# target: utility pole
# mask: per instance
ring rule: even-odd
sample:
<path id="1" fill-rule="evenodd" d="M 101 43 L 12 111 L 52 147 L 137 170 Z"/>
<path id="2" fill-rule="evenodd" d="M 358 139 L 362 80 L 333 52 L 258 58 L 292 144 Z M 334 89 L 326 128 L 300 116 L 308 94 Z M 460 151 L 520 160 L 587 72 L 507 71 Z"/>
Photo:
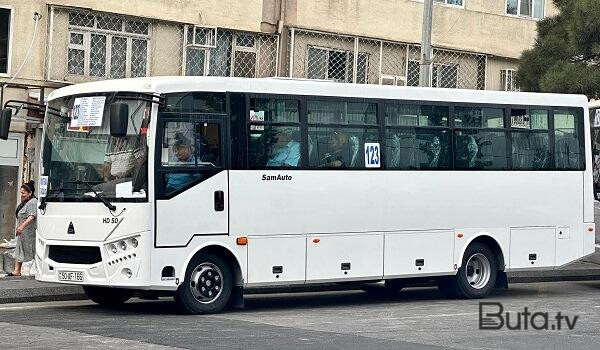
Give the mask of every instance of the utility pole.
<path id="1" fill-rule="evenodd" d="M 432 51 L 431 47 L 432 29 L 433 5 L 433 0 L 424 0 L 423 24 L 422 33 L 421 47 L 420 70 L 419 86 L 424 87 L 430 87 L 431 59 L 431 55 Z"/>

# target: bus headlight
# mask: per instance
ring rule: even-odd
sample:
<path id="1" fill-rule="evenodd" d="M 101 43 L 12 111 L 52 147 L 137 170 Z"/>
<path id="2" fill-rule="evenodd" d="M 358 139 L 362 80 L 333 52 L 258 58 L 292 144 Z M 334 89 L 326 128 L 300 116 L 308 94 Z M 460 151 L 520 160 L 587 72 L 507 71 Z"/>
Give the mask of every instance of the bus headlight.
<path id="1" fill-rule="evenodd" d="M 137 248 L 138 244 L 138 240 L 136 238 L 132 238 L 131 243 L 133 247 L 133 248 Z"/>
<path id="2" fill-rule="evenodd" d="M 114 254 L 118 253 L 117 252 L 117 248 L 115 244 L 111 244 L 110 247 L 111 252 Z"/>
<path id="3" fill-rule="evenodd" d="M 125 241 L 120 241 L 119 243 L 119 247 L 123 250 L 126 250 L 127 249 L 127 245 Z"/>
<path id="4" fill-rule="evenodd" d="M 122 273 L 123 277 L 127 278 L 131 278 L 132 276 L 132 271 L 128 268 L 126 268 L 122 270 Z"/>

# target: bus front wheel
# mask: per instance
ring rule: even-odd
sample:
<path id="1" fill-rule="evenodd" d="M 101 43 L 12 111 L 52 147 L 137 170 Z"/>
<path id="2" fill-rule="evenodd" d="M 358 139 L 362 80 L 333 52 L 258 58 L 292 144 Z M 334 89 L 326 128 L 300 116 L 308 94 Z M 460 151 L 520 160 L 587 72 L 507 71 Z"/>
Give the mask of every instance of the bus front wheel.
<path id="1" fill-rule="evenodd" d="M 115 288 L 105 287 L 84 286 L 83 289 L 88 298 L 94 302 L 102 306 L 117 306 L 122 304 L 129 300 L 132 297 L 133 293 L 131 290 Z"/>
<path id="2" fill-rule="evenodd" d="M 183 284 L 180 285 L 175 295 L 175 300 L 183 312 L 190 314 L 207 314 L 220 312 L 227 304 L 232 292 L 232 274 L 231 269 L 225 260 L 219 256 L 211 254 L 199 254 L 193 258 L 188 266 Z"/>
<path id="3" fill-rule="evenodd" d="M 496 281 L 498 270 L 496 258 L 493 252 L 487 245 L 480 243 L 473 243 L 466 249 L 461 266 L 455 276 L 443 278 L 438 281 L 438 286 L 443 295 L 473 299 L 486 297 L 492 290 Z"/>

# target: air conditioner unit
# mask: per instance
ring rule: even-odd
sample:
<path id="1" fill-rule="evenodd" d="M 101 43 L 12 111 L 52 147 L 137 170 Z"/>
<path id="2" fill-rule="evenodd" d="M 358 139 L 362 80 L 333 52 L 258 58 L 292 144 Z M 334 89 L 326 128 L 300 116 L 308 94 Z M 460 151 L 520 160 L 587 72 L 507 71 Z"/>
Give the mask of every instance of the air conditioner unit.
<path id="1" fill-rule="evenodd" d="M 381 85 L 387 85 L 402 86 L 406 86 L 406 77 L 402 76 L 388 75 L 382 74 L 381 77 Z"/>

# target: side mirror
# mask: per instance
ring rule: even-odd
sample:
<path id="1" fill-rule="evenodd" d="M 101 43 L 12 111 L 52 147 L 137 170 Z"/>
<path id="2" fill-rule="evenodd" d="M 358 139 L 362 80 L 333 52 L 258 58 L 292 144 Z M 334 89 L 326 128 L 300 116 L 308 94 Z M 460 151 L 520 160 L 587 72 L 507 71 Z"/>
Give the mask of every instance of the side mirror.
<path id="1" fill-rule="evenodd" d="M 3 108 L 0 118 L 0 139 L 5 140 L 9 139 L 8 138 L 9 131 L 13 112 L 11 108 L 5 108 L 4 110 Z"/>
<path id="2" fill-rule="evenodd" d="M 128 124 L 129 114 L 129 107 L 127 103 L 123 102 L 116 102 L 111 104 L 110 109 L 110 132 L 111 136 L 116 137 L 123 137 L 127 135 Z"/>

